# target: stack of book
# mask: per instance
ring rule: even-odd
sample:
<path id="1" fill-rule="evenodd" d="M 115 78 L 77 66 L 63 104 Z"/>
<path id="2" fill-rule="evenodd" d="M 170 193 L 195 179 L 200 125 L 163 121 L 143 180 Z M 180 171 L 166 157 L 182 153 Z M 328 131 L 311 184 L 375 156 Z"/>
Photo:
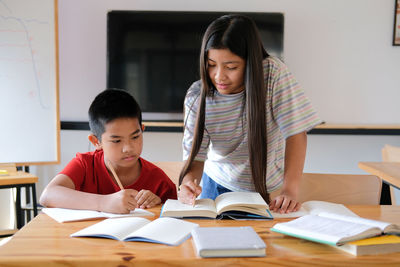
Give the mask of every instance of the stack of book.
<path id="1" fill-rule="evenodd" d="M 291 221 L 282 223 L 278 223 L 273 226 L 272 231 L 299 238 L 330 245 L 354 255 L 362 255 L 400 252 L 400 237 L 396 235 L 400 234 L 400 226 L 398 225 L 359 217 L 342 215 L 333 213 L 323 212 L 316 215 L 306 215 Z"/>

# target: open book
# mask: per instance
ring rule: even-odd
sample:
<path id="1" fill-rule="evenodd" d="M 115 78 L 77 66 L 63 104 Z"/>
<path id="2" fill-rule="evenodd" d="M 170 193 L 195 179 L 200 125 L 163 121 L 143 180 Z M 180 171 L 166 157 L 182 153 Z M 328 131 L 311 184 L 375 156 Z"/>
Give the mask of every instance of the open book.
<path id="1" fill-rule="evenodd" d="M 228 192 L 220 195 L 215 200 L 207 199 L 197 199 L 194 206 L 182 203 L 178 200 L 168 199 L 162 208 L 160 216 L 182 218 L 193 217 L 216 218 L 247 219 L 270 219 L 274 218 L 270 214 L 268 205 L 264 200 L 259 193 L 251 192 Z"/>
<path id="2" fill-rule="evenodd" d="M 319 201 L 313 200 L 311 201 L 307 201 L 303 203 L 299 211 L 290 213 L 283 213 L 283 214 L 276 212 L 271 211 L 272 216 L 275 218 L 291 218 L 298 217 L 310 214 L 317 215 L 322 212 L 326 212 L 343 215 L 349 216 L 360 217 L 349 209 L 342 204 L 333 203 L 324 201 Z"/>
<path id="3" fill-rule="evenodd" d="M 137 208 L 128 214 L 119 214 L 102 212 L 91 210 L 63 209 L 65 208 L 43 208 L 42 211 L 49 216 L 55 220 L 61 223 L 65 222 L 80 221 L 97 219 L 102 218 L 126 217 L 138 216 L 141 217 L 151 217 L 155 214 L 146 210 Z"/>
<path id="4" fill-rule="evenodd" d="M 126 217 L 122 218 L 115 218 L 107 219 L 83 229 L 75 233 L 71 234 L 71 237 L 93 237 L 108 238 L 123 241 L 137 241 L 157 243 L 169 245 L 173 246 L 177 246 L 190 237 L 191 231 L 199 225 L 197 224 L 173 218 L 159 218 L 153 221 L 144 218 L 136 217 Z"/>
<path id="5" fill-rule="evenodd" d="M 348 216 L 329 213 L 321 213 L 318 215 L 306 215 L 291 221 L 283 223 L 278 223 L 273 226 L 272 231 L 300 238 L 306 239 L 311 241 L 323 243 L 331 245 L 342 245 L 347 242 L 363 239 L 384 234 L 400 234 L 400 226 L 384 222 L 357 217 Z"/>

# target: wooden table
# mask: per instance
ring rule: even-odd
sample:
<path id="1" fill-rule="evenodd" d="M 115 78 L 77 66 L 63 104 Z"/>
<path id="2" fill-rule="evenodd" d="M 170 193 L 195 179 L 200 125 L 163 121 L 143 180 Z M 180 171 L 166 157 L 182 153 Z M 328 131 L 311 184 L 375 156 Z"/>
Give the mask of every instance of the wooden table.
<path id="1" fill-rule="evenodd" d="M 16 211 L 17 227 L 19 230 L 23 226 L 25 221 L 23 212 L 21 206 L 21 188 L 26 188 L 27 192 L 31 191 L 32 201 L 32 205 L 35 217 L 37 214 L 37 209 L 36 190 L 35 185 L 38 181 L 38 177 L 32 174 L 26 172 L 20 171 L 16 171 L 14 172 L 10 172 L 10 174 L 5 176 L 0 176 L 0 189 L 5 188 L 16 188 L 16 205 L 15 203 Z"/>
<path id="2" fill-rule="evenodd" d="M 375 175 L 382 179 L 385 183 L 382 186 L 382 191 L 381 204 L 396 204 L 395 194 L 394 189 L 395 188 L 400 190 L 400 162 L 359 162 L 358 167 L 373 175 Z M 386 199 L 386 201 L 382 201 L 382 199 Z"/>
<path id="3" fill-rule="evenodd" d="M 356 257 L 329 246 L 294 238 L 271 232 L 270 229 L 275 223 L 289 220 L 283 219 L 268 221 L 199 220 L 189 220 L 204 226 L 252 226 L 267 244 L 267 256 L 260 258 L 212 258 L 204 259 L 197 256 L 193 246 L 193 242 L 191 238 L 180 245 L 175 247 L 159 244 L 136 242 L 124 242 L 107 239 L 95 238 L 70 238 L 71 234 L 98 221 L 93 221 L 66 223 L 58 223 L 46 215 L 41 213 L 14 235 L 12 239 L 0 248 L 0 266 L 163 266 L 167 264 L 175 266 L 228 266 L 232 265 L 249 266 L 257 266 L 271 264 L 282 266 L 330 266 L 334 265 L 347 266 L 369 266 L 373 265 L 400 266 L 400 253 L 395 253 L 383 255 L 373 255 Z M 361 216 L 400 224 L 400 206 L 350 206 L 348 207 Z M 159 214 L 160 206 L 149 210 Z"/>
<path id="4" fill-rule="evenodd" d="M 400 162 L 359 162 L 358 166 L 369 173 L 375 175 L 379 177 L 384 181 L 397 188 L 398 189 L 400 189 Z"/>

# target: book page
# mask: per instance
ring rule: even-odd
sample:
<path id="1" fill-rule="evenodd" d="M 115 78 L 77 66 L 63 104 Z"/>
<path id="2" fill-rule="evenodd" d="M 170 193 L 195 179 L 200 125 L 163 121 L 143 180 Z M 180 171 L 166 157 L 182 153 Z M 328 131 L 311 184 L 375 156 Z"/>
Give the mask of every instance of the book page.
<path id="1" fill-rule="evenodd" d="M 215 218 L 217 214 L 216 211 L 214 201 L 210 199 L 197 199 L 194 206 L 180 202 L 180 200 L 168 199 L 162 207 L 161 216 L 178 217 L 190 217 L 203 216 L 213 218 Z"/>
<path id="2" fill-rule="evenodd" d="M 302 205 L 299 211 L 290 213 L 284 213 L 282 214 L 278 212 L 271 212 L 274 218 L 290 218 L 303 216 L 309 214 L 313 215 L 317 215 L 323 212 L 327 212 L 331 213 L 338 214 L 355 217 L 360 217 L 342 204 L 333 203 L 324 201 L 305 201 Z"/>
<path id="3" fill-rule="evenodd" d="M 117 218 L 107 219 L 95 224 L 81 230 L 71 235 L 71 237 L 102 237 L 115 239 L 122 240 L 131 233 L 139 229 L 151 221 L 147 219 L 138 217 L 125 217 L 123 218 Z"/>
<path id="4" fill-rule="evenodd" d="M 166 244 L 171 245 L 178 245 L 188 238 L 193 228 L 198 227 L 198 224 L 193 223 L 186 221 L 178 219 L 164 217 L 166 218 L 159 218 L 149 223 L 143 227 L 128 235 L 125 239 L 125 241 L 142 241 L 158 243 Z"/>
<path id="5" fill-rule="evenodd" d="M 264 209 L 264 210 L 268 209 L 268 205 L 264 200 L 259 193 L 251 192 L 227 192 L 229 193 L 224 193 L 220 195 L 215 199 L 215 203 L 216 209 L 219 214 L 229 209 L 233 209 L 237 208 L 237 210 L 241 210 L 240 207 L 249 207 L 253 209 Z"/>
<path id="6" fill-rule="evenodd" d="M 362 224 L 369 226 L 378 227 L 383 232 L 386 227 L 390 225 L 390 223 L 363 218 L 359 217 L 353 217 L 349 216 L 341 215 L 325 212 L 321 213 L 320 212 L 319 216 L 329 218 L 345 221 L 350 222 Z"/>
<path id="7" fill-rule="evenodd" d="M 272 228 L 278 230 L 278 232 L 313 241 L 334 245 L 347 241 L 356 240 L 361 238 L 365 238 L 377 235 L 380 232 L 378 228 L 372 227 L 367 225 L 345 221 L 337 220 L 331 218 L 327 218 L 314 215 L 306 215 L 297 219 L 284 223 L 278 223 Z"/>

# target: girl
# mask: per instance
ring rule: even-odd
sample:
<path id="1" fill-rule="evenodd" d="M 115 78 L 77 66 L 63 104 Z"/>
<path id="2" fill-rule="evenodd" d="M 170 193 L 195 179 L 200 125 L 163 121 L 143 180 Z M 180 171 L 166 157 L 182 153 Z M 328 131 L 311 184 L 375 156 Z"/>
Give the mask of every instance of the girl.
<path id="1" fill-rule="evenodd" d="M 297 200 L 297 192 L 303 169 L 306 150 L 306 132 L 319 124 L 320 120 L 299 85 L 285 65 L 276 58 L 269 56 L 263 47 L 256 25 L 250 18 L 240 15 L 226 15 L 217 19 L 209 25 L 203 37 L 200 58 L 200 72 L 201 80 L 196 82 L 189 88 L 185 100 L 185 124 L 183 144 L 185 163 L 180 175 L 180 189 L 177 197 L 184 203 L 192 204 L 195 198 L 201 193 L 200 198 L 214 198 L 222 193 L 232 191 L 258 191 L 270 205 L 271 210 L 283 213 L 297 211 L 301 205 Z M 270 193 L 282 187 L 279 194 L 270 201 Z M 202 188 L 197 184 L 202 180 Z"/>

